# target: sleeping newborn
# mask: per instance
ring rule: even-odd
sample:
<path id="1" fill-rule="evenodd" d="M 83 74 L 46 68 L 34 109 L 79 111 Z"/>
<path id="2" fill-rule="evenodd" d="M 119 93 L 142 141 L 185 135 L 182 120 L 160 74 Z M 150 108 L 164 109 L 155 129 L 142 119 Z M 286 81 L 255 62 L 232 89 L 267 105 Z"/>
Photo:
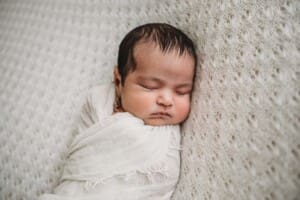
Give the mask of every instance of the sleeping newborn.
<path id="1" fill-rule="evenodd" d="M 180 124 L 187 118 L 190 110 L 190 102 L 196 63 L 196 55 L 193 43 L 183 32 L 167 24 L 154 23 L 156 24 L 147 24 L 137 27 L 127 34 L 121 43 L 119 49 L 118 65 L 114 70 L 114 84 L 98 86 L 92 89 L 82 110 L 80 123 L 78 128 L 79 132 L 70 147 L 62 176 L 59 184 L 54 190 L 54 194 L 43 194 L 39 199 L 72 199 L 89 200 L 93 199 L 116 200 L 165 200 L 170 199 L 178 180 L 180 164 L 179 148 L 180 144 Z"/>

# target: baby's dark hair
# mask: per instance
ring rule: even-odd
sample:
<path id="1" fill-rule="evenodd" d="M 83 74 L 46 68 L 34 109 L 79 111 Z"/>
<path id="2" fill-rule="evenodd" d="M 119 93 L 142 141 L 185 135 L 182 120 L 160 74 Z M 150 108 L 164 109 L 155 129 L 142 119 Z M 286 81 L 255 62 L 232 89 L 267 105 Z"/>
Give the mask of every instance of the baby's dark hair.
<path id="1" fill-rule="evenodd" d="M 136 67 L 136 63 L 134 57 L 134 48 L 137 43 L 141 41 L 152 42 L 156 43 L 160 48 L 164 52 L 178 50 L 179 54 L 187 53 L 194 58 L 195 66 L 197 65 L 197 57 L 194 45 L 191 39 L 185 34 L 180 30 L 168 24 L 162 23 L 149 23 L 137 27 L 131 31 L 126 35 L 122 41 L 119 46 L 118 61 L 118 70 L 120 74 L 123 85 L 125 80 L 125 79 L 130 71 L 134 71 Z"/>

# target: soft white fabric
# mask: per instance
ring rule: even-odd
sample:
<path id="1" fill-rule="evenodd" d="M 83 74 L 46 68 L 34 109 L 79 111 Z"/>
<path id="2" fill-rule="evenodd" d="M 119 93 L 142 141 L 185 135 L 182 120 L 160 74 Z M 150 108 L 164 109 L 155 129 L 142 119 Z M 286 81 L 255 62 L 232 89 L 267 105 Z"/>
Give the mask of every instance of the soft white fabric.
<path id="1" fill-rule="evenodd" d="M 169 200 L 174 190 L 179 176 L 180 160 L 179 156 L 180 136 L 179 126 L 151 126 L 145 125 L 143 121 L 126 112 L 122 113 L 111 114 L 114 100 L 114 89 L 113 84 L 107 84 L 93 88 L 84 107 L 81 115 L 80 132 L 71 144 L 62 176 L 59 186 L 54 190 L 54 194 L 42 195 L 41 200 L 63 199 L 91 200 L 93 199 L 118 200 Z"/>

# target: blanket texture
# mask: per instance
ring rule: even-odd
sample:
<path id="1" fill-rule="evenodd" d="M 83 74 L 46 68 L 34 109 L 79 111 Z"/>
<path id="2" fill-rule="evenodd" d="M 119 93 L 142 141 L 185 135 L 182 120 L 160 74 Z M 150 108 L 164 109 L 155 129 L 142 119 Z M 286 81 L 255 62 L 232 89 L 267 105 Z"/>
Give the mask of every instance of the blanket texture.
<path id="1" fill-rule="evenodd" d="M 110 81 L 112 77 L 112 69 L 116 65 L 118 46 L 125 34 L 136 26 L 149 22 L 167 22 L 181 29 L 195 41 L 198 52 L 205 52 L 205 63 L 197 73 L 189 118 L 181 128 L 182 136 L 181 169 L 179 182 L 172 199 L 177 200 L 291 200 L 300 199 L 300 91 L 300 0 L 189 0 L 183 1 L 173 0 L 0 0 L 0 184 L 0 200 L 36 200 L 39 195 L 52 191 L 57 185 L 62 174 L 64 158 L 75 135 L 74 130 L 78 123 L 80 110 L 88 91 L 92 86 Z"/>
<path id="2" fill-rule="evenodd" d="M 95 87 L 88 97 L 87 102 L 83 107 L 79 129 L 79 133 L 72 143 L 69 150 L 62 177 L 59 185 L 55 189 L 53 194 L 42 195 L 40 199 L 71 199 L 90 200 L 94 199 L 117 200 L 151 200 L 155 199 L 160 200 L 166 200 L 170 198 L 174 190 L 179 176 L 180 160 L 179 156 L 180 136 L 179 126 L 151 126 L 145 125 L 143 121 L 126 112 L 111 115 L 112 111 L 114 96 L 113 84 Z"/>

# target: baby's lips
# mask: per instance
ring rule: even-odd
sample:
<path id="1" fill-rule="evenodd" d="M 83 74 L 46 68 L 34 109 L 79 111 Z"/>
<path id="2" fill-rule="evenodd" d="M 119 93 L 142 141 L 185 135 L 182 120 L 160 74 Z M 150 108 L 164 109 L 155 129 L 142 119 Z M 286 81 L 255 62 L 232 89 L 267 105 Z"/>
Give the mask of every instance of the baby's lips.
<path id="1" fill-rule="evenodd" d="M 172 115 L 170 113 L 166 112 L 154 112 L 156 113 L 152 113 L 151 116 L 159 116 L 168 117 L 172 117 Z"/>

